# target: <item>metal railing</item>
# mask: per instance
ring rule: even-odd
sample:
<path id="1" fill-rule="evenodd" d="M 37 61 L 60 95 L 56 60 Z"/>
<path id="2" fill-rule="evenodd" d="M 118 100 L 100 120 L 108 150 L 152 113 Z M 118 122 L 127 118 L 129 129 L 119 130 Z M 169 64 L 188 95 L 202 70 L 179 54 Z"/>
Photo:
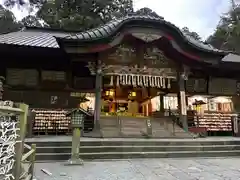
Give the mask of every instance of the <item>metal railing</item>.
<path id="1" fill-rule="evenodd" d="M 148 138 L 152 137 L 153 133 L 152 129 L 152 125 L 151 118 L 142 118 L 143 121 L 144 119 L 144 125 L 142 127 L 144 127 L 137 130 L 139 130 L 139 137 L 143 137 Z M 121 116 L 117 115 L 116 118 L 117 116 L 117 126 L 119 133 L 119 137 L 125 137 L 123 131 L 123 127 L 124 129 L 123 124 L 124 124 L 123 121 L 128 119 L 123 119 L 123 117 L 128 118 L 125 116 Z M 129 118 L 136 118 L 133 116 L 131 117 Z M 141 127 L 141 125 L 139 126 Z M 138 128 L 138 126 L 136 127 Z"/>
<path id="2" fill-rule="evenodd" d="M 180 123 L 178 114 L 171 111 L 170 107 L 168 110 L 169 116 L 172 121 L 172 127 L 173 131 L 172 129 L 172 133 L 175 137 L 176 125 L 177 125 L 183 129 L 182 123 Z"/>

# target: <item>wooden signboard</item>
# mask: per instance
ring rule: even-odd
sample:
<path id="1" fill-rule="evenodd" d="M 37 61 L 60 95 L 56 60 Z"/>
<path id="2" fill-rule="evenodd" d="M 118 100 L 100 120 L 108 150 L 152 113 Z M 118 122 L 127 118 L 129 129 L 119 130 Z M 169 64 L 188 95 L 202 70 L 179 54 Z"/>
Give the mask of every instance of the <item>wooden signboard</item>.
<path id="1" fill-rule="evenodd" d="M 33 69 L 7 69 L 7 84 L 14 86 L 28 86 L 26 87 L 37 86 L 38 84 L 39 74 L 37 70 Z"/>
<path id="2" fill-rule="evenodd" d="M 74 88 L 80 90 L 93 90 L 94 92 L 95 84 L 95 76 L 91 76 L 93 77 L 74 77 Z"/>
<path id="3" fill-rule="evenodd" d="M 186 91 L 189 93 L 207 93 L 207 79 L 201 79 L 193 78 L 189 78 L 186 82 Z"/>
<path id="4" fill-rule="evenodd" d="M 235 95 L 237 92 L 237 81 L 233 79 L 221 78 L 210 78 L 209 83 L 209 89 L 208 87 L 209 94 L 216 95 Z"/>

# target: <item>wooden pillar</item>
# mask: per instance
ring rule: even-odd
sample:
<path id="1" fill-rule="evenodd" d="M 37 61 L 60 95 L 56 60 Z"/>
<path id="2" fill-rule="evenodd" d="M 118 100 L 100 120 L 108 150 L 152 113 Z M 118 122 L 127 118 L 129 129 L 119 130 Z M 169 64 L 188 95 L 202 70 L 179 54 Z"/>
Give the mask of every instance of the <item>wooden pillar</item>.
<path id="1" fill-rule="evenodd" d="M 99 120 L 100 120 L 101 106 L 101 99 L 102 83 L 102 72 L 101 61 L 99 60 L 97 60 L 96 67 L 96 73 L 95 90 L 95 104 L 94 117 L 94 121 L 95 125 L 97 125 Z"/>
<path id="2" fill-rule="evenodd" d="M 0 76 L 0 100 L 4 99 L 3 98 L 3 91 L 4 93 L 3 85 L 3 81 L 6 79 L 2 76 Z"/>
<path id="3" fill-rule="evenodd" d="M 149 109 L 148 104 L 145 104 L 146 110 L 146 116 L 149 116 Z"/>
<path id="4" fill-rule="evenodd" d="M 149 100 L 148 105 L 148 116 L 151 116 L 152 114 L 152 104 L 151 100 Z"/>
<path id="5" fill-rule="evenodd" d="M 164 111 L 164 95 L 162 94 L 160 94 L 159 98 L 160 96 L 160 112 L 163 113 L 164 113 L 165 109 Z"/>
<path id="6" fill-rule="evenodd" d="M 235 112 L 239 113 L 240 111 L 240 96 L 239 95 L 236 95 L 232 96 L 233 110 Z"/>
<path id="7" fill-rule="evenodd" d="M 188 131 L 187 113 L 186 97 L 185 88 L 185 80 L 187 79 L 187 75 L 186 70 L 184 67 L 183 70 L 179 72 L 178 73 L 178 83 L 179 87 L 178 98 L 178 106 L 180 118 L 180 122 L 182 122 L 183 127 L 186 132 Z"/>

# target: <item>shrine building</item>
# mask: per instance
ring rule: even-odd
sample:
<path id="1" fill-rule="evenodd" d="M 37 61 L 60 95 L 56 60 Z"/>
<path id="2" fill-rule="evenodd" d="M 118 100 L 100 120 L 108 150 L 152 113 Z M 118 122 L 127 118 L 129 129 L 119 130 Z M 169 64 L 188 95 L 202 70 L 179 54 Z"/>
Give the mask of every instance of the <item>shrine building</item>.
<path id="1" fill-rule="evenodd" d="M 102 26 L 82 32 L 70 32 L 57 29 L 26 27 L 20 31 L 0 35 L 0 48 L 1 58 L 0 75 L 5 77 L 3 99 L 29 104 L 31 110 L 37 113 L 32 127 L 35 134 L 66 134 L 69 130 L 69 119 L 65 116 L 66 112 L 73 108 L 80 107 L 86 111 L 92 112 L 94 117 L 94 123 L 103 128 L 102 119 L 114 122 L 120 118 L 124 126 L 132 126 L 127 123 L 128 119 L 134 119 L 138 121 L 151 118 L 157 125 L 158 121 L 169 115 L 169 111 L 176 113 L 184 131 L 188 132 L 189 126 L 196 125 L 195 115 L 191 118 L 190 111 L 199 111 L 201 115 L 198 119 L 198 127 L 205 127 L 210 135 L 219 134 L 231 135 L 232 129 L 231 116 L 240 110 L 240 100 L 239 96 L 240 86 L 238 82 L 240 78 L 239 72 L 240 56 L 214 48 L 208 44 L 195 40 L 182 32 L 178 27 L 161 17 L 130 15 L 119 19 L 113 20 Z M 86 102 L 80 103 L 82 97 L 87 98 Z"/>

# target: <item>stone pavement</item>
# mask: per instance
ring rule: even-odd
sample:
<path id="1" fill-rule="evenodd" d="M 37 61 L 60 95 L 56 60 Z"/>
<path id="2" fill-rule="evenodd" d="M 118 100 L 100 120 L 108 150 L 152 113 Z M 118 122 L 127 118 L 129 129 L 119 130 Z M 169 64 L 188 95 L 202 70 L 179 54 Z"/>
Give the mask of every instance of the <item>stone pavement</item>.
<path id="1" fill-rule="evenodd" d="M 211 158 L 206 159 L 202 158 L 191 158 L 187 159 L 186 158 L 182 159 L 144 159 L 122 160 L 100 161 L 85 162 L 84 166 L 64 166 L 64 163 L 39 163 L 35 165 L 35 175 L 37 180 L 236 180 L 240 179 L 240 158 Z M 50 176 L 42 172 L 41 169 L 45 169 L 53 174 Z"/>

